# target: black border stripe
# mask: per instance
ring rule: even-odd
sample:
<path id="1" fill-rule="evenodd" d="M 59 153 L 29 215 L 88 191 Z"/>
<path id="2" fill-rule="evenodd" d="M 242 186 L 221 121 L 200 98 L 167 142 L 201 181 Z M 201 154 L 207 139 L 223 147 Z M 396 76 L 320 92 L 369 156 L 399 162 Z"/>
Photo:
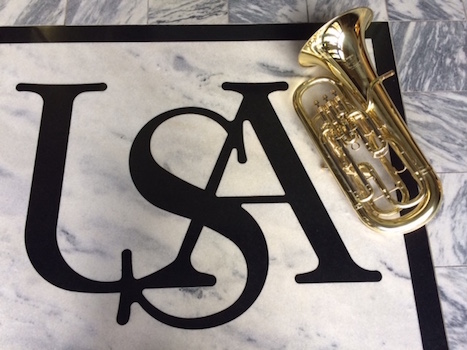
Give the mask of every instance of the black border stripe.
<path id="1" fill-rule="evenodd" d="M 415 299 L 421 336 L 424 349 L 428 350 L 435 349 L 448 349 L 447 341 L 437 287 L 426 227 L 423 227 L 418 230 L 404 236 Z M 390 39 L 389 27 L 387 23 L 380 23 L 377 25 L 373 25 L 368 29 L 368 34 L 372 39 L 377 67 L 377 69 L 380 74 L 388 71 L 392 69 L 396 71 L 396 75 L 392 78 L 384 82 L 385 87 L 394 103 L 405 120 L 405 116 L 400 88 L 398 83 L 396 66 L 392 46 Z"/>
<path id="2" fill-rule="evenodd" d="M 32 27 L 6 27 L 0 28 L 0 43 L 57 43 L 64 42 L 68 43 L 79 42 L 159 42 L 194 41 L 241 41 L 264 40 L 307 40 L 315 30 L 319 28 L 321 24 L 311 23 L 303 23 L 301 24 L 276 24 L 254 25 L 191 25 L 177 26 L 171 25 L 149 26 L 54 26 Z"/>
<path id="3" fill-rule="evenodd" d="M 409 264 L 411 273 L 421 335 L 424 349 L 448 349 L 448 347 L 437 287 L 432 261 L 426 228 L 424 227 L 404 236 L 405 240 Z"/>
<path id="4" fill-rule="evenodd" d="M 322 25 L 318 23 L 302 23 L 300 24 L 238 25 L 203 25 L 169 26 L 165 25 L 149 26 L 55 26 L 33 27 L 6 27 L 0 28 L 0 43 L 40 43 L 145 42 L 206 41 L 241 41 L 264 40 L 306 40 Z M 413 233 L 406 235 L 405 240 L 411 275 L 421 334 L 424 349 L 448 349 L 435 277 L 426 229 L 422 228 Z M 388 23 L 382 23 L 374 22 L 367 31 L 367 37 L 372 38 L 378 72 L 383 73 L 396 68 L 391 42 Z M 404 115 L 401 93 L 397 78 L 393 77 L 384 82 L 385 87 L 402 115 Z"/>

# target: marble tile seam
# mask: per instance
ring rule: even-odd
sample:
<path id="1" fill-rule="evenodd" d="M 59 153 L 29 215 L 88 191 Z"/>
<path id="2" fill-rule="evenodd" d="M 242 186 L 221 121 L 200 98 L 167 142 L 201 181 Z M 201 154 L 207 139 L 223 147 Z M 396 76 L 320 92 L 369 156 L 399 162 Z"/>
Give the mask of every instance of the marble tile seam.
<path id="1" fill-rule="evenodd" d="M 69 1 L 67 0 L 66 0 L 64 8 L 65 15 L 63 21 L 64 21 L 63 25 L 66 26 L 67 26 L 67 20 L 69 15 L 68 14 Z"/>
<path id="2" fill-rule="evenodd" d="M 387 22 L 395 23 L 400 22 L 467 22 L 467 9 L 464 10 L 466 16 L 466 20 L 462 20 L 456 19 L 457 20 L 441 19 L 388 19 Z M 149 24 L 149 19 L 150 7 L 149 0 L 147 0 L 146 3 L 147 8 L 146 15 L 146 24 Z M 63 25 L 67 25 L 68 10 L 67 12 L 69 1 L 66 1 L 65 6 L 65 17 Z M 309 13 L 309 8 L 308 1 L 305 1 L 306 11 L 306 18 L 310 18 Z M 230 1 L 227 1 L 227 13 L 229 16 L 230 12 Z M 387 0 L 386 3 L 386 11 L 388 11 L 387 8 Z M 309 20 L 306 22 L 310 22 Z"/>
<path id="3" fill-rule="evenodd" d="M 149 15 L 150 11 L 149 0 L 147 0 L 146 3 L 146 22 L 140 25 L 147 25 L 151 24 L 149 22 Z"/>

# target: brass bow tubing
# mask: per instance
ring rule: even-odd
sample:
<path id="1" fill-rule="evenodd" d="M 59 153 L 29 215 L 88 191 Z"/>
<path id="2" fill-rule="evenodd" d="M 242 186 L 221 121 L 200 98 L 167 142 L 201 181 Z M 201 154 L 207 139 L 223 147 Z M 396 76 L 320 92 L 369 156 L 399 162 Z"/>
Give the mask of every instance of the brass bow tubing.
<path id="1" fill-rule="evenodd" d="M 318 30 L 306 43 L 299 54 L 299 63 L 303 66 L 320 66 L 324 71 L 323 76 L 309 79 L 296 88 L 293 99 L 295 109 L 361 220 L 369 227 L 377 232 L 402 233 L 411 232 L 422 226 L 432 218 L 440 205 L 442 191 L 439 179 L 415 142 L 403 120 L 382 84 L 383 80 L 393 75 L 393 70 L 378 77 L 370 62 L 365 43 L 365 31 L 370 24 L 373 16 L 369 8 L 357 8 L 334 18 Z M 313 98 L 318 93 L 323 97 Z"/>

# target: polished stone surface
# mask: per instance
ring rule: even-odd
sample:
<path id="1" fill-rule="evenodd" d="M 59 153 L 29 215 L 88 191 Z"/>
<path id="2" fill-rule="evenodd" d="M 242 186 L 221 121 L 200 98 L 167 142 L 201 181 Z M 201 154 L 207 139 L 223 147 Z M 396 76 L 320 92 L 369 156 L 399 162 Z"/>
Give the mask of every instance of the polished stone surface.
<path id="1" fill-rule="evenodd" d="M 436 92 L 407 92 L 403 93 L 404 108 L 406 113 L 407 122 L 417 141 L 436 171 L 440 173 L 463 173 L 467 172 L 467 144 L 460 142 L 467 133 L 467 119 L 465 113 L 467 109 L 467 91 L 438 91 Z"/>
<path id="2" fill-rule="evenodd" d="M 374 13 L 374 21 L 387 21 L 388 17 L 385 0 L 347 0 L 343 1 L 337 0 L 307 0 L 308 10 L 308 17 L 310 22 L 325 22 L 345 11 L 358 7 L 370 7 Z"/>
<path id="3" fill-rule="evenodd" d="M 0 21 L 2 26 L 17 25 L 63 25 L 64 23 L 67 1 L 68 0 L 51 0 L 47 1 L 35 0 L 20 0 L 16 1 L 2 0 L 0 2 Z"/>
<path id="4" fill-rule="evenodd" d="M 419 0 L 415 1 L 393 0 L 388 0 L 387 3 L 389 15 L 389 20 L 400 20 L 404 21 L 419 20 L 466 20 L 466 16 L 462 2 L 457 0 Z"/>
<path id="5" fill-rule="evenodd" d="M 467 177 L 466 173 L 443 173 L 441 179 L 444 190 L 444 200 L 438 216 L 435 220 L 428 224 L 432 253 L 435 266 L 447 267 L 452 266 L 463 266 L 467 265 L 467 186 Z"/>
<path id="6" fill-rule="evenodd" d="M 394 51 L 396 56 L 401 87 L 403 91 L 458 91 L 467 90 L 467 21 L 412 21 L 408 22 L 390 22 L 393 37 Z"/>
<path id="7" fill-rule="evenodd" d="M 14 345 L 29 349 L 39 337 L 41 348 L 53 344 L 59 348 L 70 348 L 79 339 L 81 347 L 132 347 L 137 339 L 144 339 L 139 349 L 156 342 L 164 348 L 183 349 L 215 348 L 219 343 L 238 349 L 298 348 L 310 342 L 321 348 L 341 347 L 359 349 L 362 336 L 370 348 L 377 348 L 384 344 L 391 348 L 422 348 L 404 236 L 376 235 L 359 223 L 328 172 L 320 167 L 320 158 L 290 106 L 291 94 L 302 81 L 307 70 L 296 65 L 295 53 L 301 41 L 249 41 L 232 44 L 228 42 L 160 43 L 132 43 L 1 45 L 0 61 L 5 73 L 0 92 L 2 151 L 0 192 L 6 200 L 1 203 L 2 263 L 1 307 L 11 323 L 1 344 L 4 349 Z M 128 156 L 136 135 L 147 122 L 163 112 L 185 106 L 200 106 L 219 113 L 229 121 L 235 117 L 242 98 L 237 92 L 220 90 L 222 83 L 237 80 L 239 75 L 246 82 L 288 82 L 290 89 L 270 94 L 271 103 L 353 259 L 364 268 L 380 271 L 384 278 L 377 283 L 297 284 L 294 279 L 296 274 L 312 270 L 318 265 L 317 257 L 306 238 L 289 203 L 247 203 L 242 206 L 256 221 L 264 234 L 269 252 L 267 281 L 258 298 L 246 312 L 229 323 L 197 332 L 166 326 L 151 318 L 137 306 L 133 307 L 130 322 L 123 327 L 116 324 L 117 295 L 103 297 L 64 291 L 41 278 L 29 264 L 23 245 L 30 179 L 41 115 L 42 100 L 36 94 L 16 91 L 15 86 L 22 82 L 106 82 L 108 90 L 79 95 L 74 104 L 56 238 L 61 254 L 73 270 L 95 281 L 117 281 L 121 273 L 121 252 L 127 248 L 133 250 L 133 272 L 140 279 L 168 265 L 176 257 L 191 218 L 173 214 L 144 200 L 135 188 L 128 167 Z M 190 259 L 198 270 L 217 276 L 217 284 L 209 288 L 149 288 L 143 292 L 148 301 L 168 313 L 183 317 L 206 316 L 222 310 L 235 301 L 246 282 L 246 261 L 230 238 L 204 227 Z M 164 122 L 151 136 L 152 159 L 179 179 L 200 189 L 206 189 L 226 134 L 220 125 L 196 113 L 187 113 Z M 285 191 L 265 154 L 255 131 L 247 120 L 242 128 L 247 160 L 244 164 L 236 157 L 238 150 L 232 152 L 215 193 L 217 197 L 282 196 Z M 48 336 L 36 336 L 40 318 L 46 318 L 40 330 Z M 250 53 L 231 61 L 237 51 Z M 379 327 L 380 322 L 393 325 L 389 329 Z M 19 280 L 12 270 L 22 272 Z M 353 332 L 342 332 L 351 325 Z M 261 322 L 267 313 L 269 322 Z"/>
<path id="8" fill-rule="evenodd" d="M 292 1 L 284 0 L 263 1 L 259 0 L 252 1 L 246 0 L 229 0 L 229 23 L 294 23 L 307 22 L 307 6 L 305 2 L 296 0 Z"/>
<path id="9" fill-rule="evenodd" d="M 66 10 L 66 25 L 111 25 L 147 24 L 148 8 L 147 0 L 135 0 L 131 1 L 123 0 L 108 0 L 104 1 L 94 0 L 68 0 Z"/>
<path id="10" fill-rule="evenodd" d="M 148 0 L 148 24 L 226 24 L 228 21 L 228 0 L 189 0 L 179 1 L 175 4 L 172 2 L 161 0 Z"/>
<path id="11" fill-rule="evenodd" d="M 446 330 L 447 330 L 449 349 L 464 349 L 466 345 L 467 323 L 467 307 L 465 293 L 467 286 L 467 268 L 464 263 L 464 266 L 448 267 L 439 267 L 436 271 L 440 294 L 440 298 L 444 316 Z"/>
<path id="12" fill-rule="evenodd" d="M 59 0 L 42 1 L 34 0 L 22 0 L 14 1 L 0 0 L 0 26 L 84 24 L 197 24 L 254 23 L 270 23 L 324 21 L 344 10 L 363 5 L 372 7 L 375 12 L 375 20 L 389 20 L 408 123 L 420 145 L 439 173 L 445 190 L 443 207 L 428 228 L 450 349 L 463 349 L 467 343 L 466 317 L 467 313 L 466 280 L 467 253 L 466 248 L 466 168 L 467 156 L 464 139 L 466 134 L 467 46 L 467 1 L 439 0 L 409 2 L 396 0 L 340 1 L 296 0 L 274 1 L 270 9 L 260 1 L 252 2 L 238 0 L 222 1 L 206 0 L 179 2 L 175 5 L 165 1 L 149 0 L 144 10 L 145 1 L 120 1 L 110 2 Z M 1 174 L 5 193 L 11 193 L 16 187 L 21 193 L 22 202 L 10 199 L 7 212 L 16 223 L 15 230 L 21 231 L 29 188 L 30 169 L 34 147 L 31 143 L 23 144 L 15 136 L 25 129 L 30 140 L 36 138 L 38 101 L 31 97 L 31 106 L 15 115 L 17 123 L 9 126 L 9 140 L 19 149 L 28 151 L 29 157 L 21 158 L 11 154 L 2 161 L 16 163 L 20 167 L 14 171 L 2 164 Z M 47 293 L 54 292 L 55 288 L 49 285 L 42 294 L 32 297 L 16 289 L 2 291 L 2 297 L 12 306 L 5 312 L 15 319 L 15 308 L 26 310 L 31 307 L 60 319 L 72 338 L 77 328 L 102 337 L 115 336 L 97 332 L 95 326 L 83 323 L 79 315 L 67 318 L 68 304 L 80 299 L 80 304 L 98 310 L 97 316 L 100 322 L 114 322 L 114 315 L 104 314 L 106 309 L 112 309 L 115 303 L 103 298 L 99 301 L 93 296 L 58 293 L 57 298 L 64 301 L 64 309 L 46 300 Z M 1 232 L 3 258 L 10 262 L 2 267 L 3 271 L 18 273 L 29 266 L 27 259 L 20 259 L 6 248 L 21 243 L 22 235 L 12 236 L 9 230 Z M 64 233 L 71 231 L 63 230 L 61 237 L 64 246 L 70 254 L 85 254 L 91 249 L 91 242 L 79 241 L 76 236 Z M 181 58 L 174 58 L 173 62 L 182 72 L 207 78 L 205 70 Z M 49 320 L 44 321 L 46 338 L 55 340 L 54 323 Z M 27 325 L 23 332 L 26 338 L 37 334 L 37 325 Z M 8 327 L 3 339 L 14 339 L 14 327 Z M 30 276 L 30 285 L 37 285 L 41 280 Z M 82 340 L 74 338 L 62 346 L 66 347 Z M 147 107 L 146 113 L 154 113 L 156 106 Z M 11 110 L 11 106 L 4 101 L 3 110 Z M 141 346 L 150 346 L 142 335 Z M 28 321 L 16 319 L 23 328 Z M 45 341 L 35 347 L 49 347 Z M 135 326 L 143 324 L 146 320 L 142 318 Z M 121 135 L 126 135 L 127 130 L 121 130 Z M 92 161 L 81 166 L 92 166 Z M 278 185 L 272 180 L 271 187 Z"/>

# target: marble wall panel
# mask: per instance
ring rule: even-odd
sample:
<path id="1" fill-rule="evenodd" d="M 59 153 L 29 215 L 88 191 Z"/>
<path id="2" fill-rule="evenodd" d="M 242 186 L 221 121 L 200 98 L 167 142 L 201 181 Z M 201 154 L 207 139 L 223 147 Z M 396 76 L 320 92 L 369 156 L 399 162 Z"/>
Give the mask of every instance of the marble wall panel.
<path id="1" fill-rule="evenodd" d="M 21 0 L 0 0 L 0 25 L 156 24 L 210 24 L 241 23 L 266 23 L 316 21 L 323 22 L 348 9 L 359 6 L 369 6 L 375 13 L 375 20 L 403 22 L 391 24 L 402 89 L 411 93 L 404 93 L 404 101 L 410 128 L 441 176 L 445 192 L 443 207 L 438 215 L 428 226 L 434 263 L 437 267 L 437 276 L 450 349 L 463 349 L 467 342 L 466 269 L 466 209 L 467 187 L 465 145 L 461 137 L 466 134 L 464 113 L 466 106 L 466 26 L 467 0 L 414 1 L 388 0 L 388 6 L 381 0 L 362 0 L 338 1 L 308 0 L 303 8 L 304 0 L 274 1 L 272 6 L 259 1 L 249 2 L 241 0 L 199 0 L 174 3 L 158 0 L 141 1 L 131 0 L 127 1 Z M 140 348 L 150 348 L 156 338 L 161 346 L 185 345 L 181 337 L 163 342 L 157 336 L 146 338 L 141 330 L 147 328 L 147 318 L 141 317 L 135 320 L 133 326 L 102 331 L 99 327 L 104 323 L 115 324 L 114 314 L 106 311 L 114 308 L 117 301 L 106 298 L 96 299 L 95 295 L 76 295 L 47 286 L 39 294 L 31 295 L 23 291 L 19 282 L 12 278 L 8 287 L 1 290 L 2 314 L 14 321 L 2 329 L 1 344 L 13 344 L 21 333 L 22 342 L 39 349 L 54 346 L 71 349 L 78 344 L 95 348 L 112 338 L 118 344 L 124 344 L 130 335 L 140 334 Z M 20 203 L 11 195 L 2 210 L 16 223 L 10 229 L 22 233 L 26 208 L 32 157 L 17 157 L 13 155 L 11 159 L 3 158 L 0 173 L 5 193 L 19 191 L 24 201 Z M 37 111 L 41 109 L 37 99 L 30 98 L 27 108 L 12 112 L 7 102 L 0 107 L 14 116 L 15 122 L 10 124 L 9 140 L 21 140 L 26 129 L 28 139 L 33 140 L 38 126 Z M 30 268 L 29 261 L 17 257 L 8 248 L 22 244 L 23 237 L 2 229 L 0 255 L 5 264 L 0 269 L 8 274 Z M 66 229 L 59 232 L 63 247 L 69 256 L 94 254 L 99 259 L 99 249 L 89 242 L 81 241 Z M 339 346 L 338 342 L 330 338 L 324 340 L 322 334 L 305 334 L 302 329 L 284 331 L 298 337 L 319 340 L 329 348 Z M 246 347 L 264 346 L 270 348 L 275 344 L 263 341 L 260 334 L 252 338 L 244 334 Z M 182 57 L 176 57 L 173 64 L 180 69 L 180 74 L 195 74 Z M 238 327 L 232 326 L 221 337 L 212 340 L 224 343 L 239 333 Z M 148 261 L 152 261 L 154 249 L 161 242 L 146 244 Z M 16 142 L 18 152 L 33 154 L 34 148 Z M 33 322 L 25 316 L 32 311 L 44 315 L 41 321 Z M 27 276 L 31 289 L 44 282 L 32 276 Z M 89 312 L 96 313 L 95 322 L 86 322 L 82 316 Z M 20 163 L 20 171 L 14 172 L 7 166 L 10 161 Z M 273 338 L 289 344 L 287 336 L 279 334 Z M 120 179 L 112 178 L 110 184 L 118 185 Z M 102 177 L 101 184 L 108 184 L 110 179 Z M 413 91 L 436 92 L 419 95 Z M 155 105 L 144 112 L 154 113 Z M 127 99 L 141 98 L 133 93 Z M 84 341 L 76 334 L 86 334 Z M 124 136 L 115 134 L 120 140 L 125 140 Z M 49 302 L 52 294 L 57 302 Z M 404 22 L 414 20 L 424 22 Z"/>
<path id="2" fill-rule="evenodd" d="M 309 22 L 325 22 L 345 11 L 358 7 L 368 7 L 372 9 L 374 13 L 374 21 L 387 21 L 388 19 L 387 15 L 386 4 L 384 0 L 348 0 L 342 1 L 334 0 L 330 1 L 324 0 L 307 0 L 308 10 Z"/>
<path id="3" fill-rule="evenodd" d="M 99 25 L 122 24 L 147 24 L 147 0 L 106 0 L 102 1 L 96 0 L 68 0 L 66 12 L 66 25 Z"/>
<path id="4" fill-rule="evenodd" d="M 13 1 L 5 0 L 0 0 L 0 25 L 8 26 L 15 25 L 63 25 L 65 18 L 65 9 L 67 1 L 65 0 L 50 0 L 46 1 L 36 0 L 17 0 Z"/>
<path id="5" fill-rule="evenodd" d="M 460 0 L 419 0 L 415 1 L 393 0 L 388 0 L 387 3 L 389 20 L 401 20 L 405 21 L 416 20 L 466 20 L 463 4 Z"/>
<path id="6" fill-rule="evenodd" d="M 307 22 L 307 5 L 305 0 L 279 0 L 267 1 L 267 2 L 259 0 L 250 1 L 246 0 L 229 0 L 229 23 L 286 23 Z"/>
<path id="7" fill-rule="evenodd" d="M 227 0 L 188 0 L 180 1 L 175 4 L 164 0 L 148 0 L 148 24 L 226 24 L 228 21 L 228 5 Z"/>
<path id="8" fill-rule="evenodd" d="M 126 348 L 151 349 L 155 344 L 164 349 L 215 348 L 225 344 L 238 349 L 259 349 L 302 348 L 312 344 L 317 348 L 361 349 L 362 339 L 369 348 L 421 349 L 421 339 L 405 244 L 402 236 L 376 235 L 358 222 L 329 171 L 320 167 L 320 158 L 291 106 L 292 93 L 305 76 L 305 70 L 297 66 L 295 51 L 302 43 L 293 41 L 266 41 L 231 44 L 227 42 L 159 43 L 86 43 L 21 45 L 1 45 L 0 58 L 5 74 L 0 86 L 1 131 L 0 187 L 2 195 L 0 205 L 0 273 L 3 277 L 0 288 L 2 321 L 9 325 L 0 338 L 0 348 L 73 348 L 78 343 L 83 348 Z M 148 316 L 140 307 L 134 305 L 130 322 L 122 327 L 115 322 L 119 294 L 99 295 L 70 292 L 51 285 L 34 270 L 26 254 L 24 229 L 42 105 L 39 95 L 15 90 L 19 82 L 66 84 L 89 82 L 106 82 L 107 90 L 78 96 L 74 105 L 57 231 L 57 241 L 61 253 L 74 270 L 97 281 L 112 281 L 120 279 L 122 249 L 133 250 L 133 270 L 136 278 L 143 278 L 167 265 L 176 257 L 190 220 L 155 207 L 144 199 L 135 188 L 128 167 L 128 159 L 134 138 L 146 123 L 162 113 L 183 106 L 198 106 L 216 111 L 230 121 L 235 117 L 242 100 L 241 94 L 222 90 L 222 82 L 239 80 L 239 76 L 250 82 L 288 81 L 289 90 L 271 93 L 270 101 L 353 259 L 364 268 L 380 271 L 384 278 L 377 283 L 296 284 L 294 275 L 314 269 L 318 259 L 291 207 L 286 203 L 252 203 L 244 205 L 264 233 L 269 253 L 267 282 L 254 304 L 244 315 L 227 324 L 194 332 L 166 326 Z M 215 288 L 149 288 L 143 292 L 147 299 L 170 314 L 188 316 L 209 314 L 230 305 L 242 289 L 247 272 L 240 251 L 230 239 L 204 228 L 192 256 L 195 267 L 219 278 Z M 154 160 L 175 176 L 200 188 L 206 184 L 226 136 L 219 124 L 195 114 L 173 119 L 156 131 L 151 143 Z M 265 173 L 278 183 L 267 159 L 251 123 L 245 122 L 244 141 L 249 164 L 247 168 L 232 155 L 224 171 L 235 174 L 230 180 L 222 176 L 219 187 L 228 186 L 222 194 L 237 196 L 241 185 L 251 176 L 262 179 Z M 269 194 L 267 184 L 257 180 L 243 195 Z M 240 50 L 246 54 L 237 60 L 230 59 Z M 272 190 L 280 194 L 280 184 Z"/>
<path id="9" fill-rule="evenodd" d="M 424 21 L 422 22 L 394 22 L 390 23 L 400 82 L 403 91 L 452 91 L 467 90 L 467 21 Z"/>
<path id="10" fill-rule="evenodd" d="M 463 141 L 467 132 L 467 117 L 465 113 L 467 109 L 467 92 L 463 91 L 459 92 L 437 92 L 429 93 L 419 92 L 403 93 L 404 106 L 409 127 L 423 151 L 437 172 L 467 172 L 467 144 Z"/>
<path id="11" fill-rule="evenodd" d="M 434 264 L 436 266 L 454 266 L 467 265 L 467 173 L 454 174 L 440 174 L 443 187 L 443 201 L 439 212 L 433 221 L 429 222 L 427 227 L 430 239 L 431 248 Z"/>
<path id="12" fill-rule="evenodd" d="M 436 268 L 436 276 L 439 287 L 439 291 L 444 319 L 448 343 L 450 350 L 464 350 L 467 343 L 467 300 L 464 293 L 467 289 L 467 267 L 444 268 Z"/>

